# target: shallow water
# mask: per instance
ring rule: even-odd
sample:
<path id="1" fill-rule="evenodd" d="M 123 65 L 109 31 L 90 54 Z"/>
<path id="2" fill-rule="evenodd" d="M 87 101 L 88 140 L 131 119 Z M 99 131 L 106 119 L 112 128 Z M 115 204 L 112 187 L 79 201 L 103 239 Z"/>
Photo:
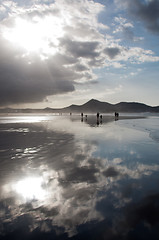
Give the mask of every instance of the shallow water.
<path id="1" fill-rule="evenodd" d="M 33 115 L 16 115 L 0 116 L 0 216 L 0 239 L 97 239 L 159 239 L 159 141 L 159 117 L 152 116 L 146 118 L 131 116 L 123 116 L 116 122 L 113 116 L 103 116 L 102 121 L 97 121 L 95 116 L 90 116 L 86 119 L 80 119 L 80 116 L 73 116 Z"/>

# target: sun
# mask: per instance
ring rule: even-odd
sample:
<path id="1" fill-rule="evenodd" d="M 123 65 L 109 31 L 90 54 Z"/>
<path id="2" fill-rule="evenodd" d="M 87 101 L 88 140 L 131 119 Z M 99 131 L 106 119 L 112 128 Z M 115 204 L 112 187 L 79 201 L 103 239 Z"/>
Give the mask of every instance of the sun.
<path id="1" fill-rule="evenodd" d="M 19 17 L 16 18 L 13 26 L 11 27 L 6 27 L 3 33 L 4 37 L 13 44 L 22 48 L 27 52 L 36 52 L 45 54 L 55 54 L 55 53 L 58 49 L 59 40 L 58 39 L 64 35 L 63 26 L 63 25 L 59 18 L 57 19 L 56 17 L 52 16 L 47 16 L 42 18 L 38 17 L 35 17 L 30 20 Z"/>

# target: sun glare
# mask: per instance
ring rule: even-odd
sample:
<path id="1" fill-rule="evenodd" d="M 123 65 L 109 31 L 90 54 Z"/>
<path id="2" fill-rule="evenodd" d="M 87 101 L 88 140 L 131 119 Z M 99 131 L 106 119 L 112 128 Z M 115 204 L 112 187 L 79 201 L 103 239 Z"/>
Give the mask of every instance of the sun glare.
<path id="1" fill-rule="evenodd" d="M 63 27 L 62 22 L 58 19 L 52 16 L 48 16 L 44 18 L 35 18 L 31 21 L 24 19 L 20 18 L 16 18 L 14 27 L 10 28 L 6 28 L 4 31 L 4 37 L 11 42 L 23 48 L 28 52 L 37 52 L 47 54 L 53 54 L 57 51 L 58 47 L 58 38 L 62 37 L 64 33 L 63 31 Z"/>

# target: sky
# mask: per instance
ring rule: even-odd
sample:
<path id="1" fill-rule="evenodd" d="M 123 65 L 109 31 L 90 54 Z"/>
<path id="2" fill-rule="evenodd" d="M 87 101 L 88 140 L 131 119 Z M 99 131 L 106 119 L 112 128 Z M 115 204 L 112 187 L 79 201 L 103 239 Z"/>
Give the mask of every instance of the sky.
<path id="1" fill-rule="evenodd" d="M 133 102 L 141 102 L 153 106 L 159 105 L 159 11 L 159 0 L 57 0 L 7 0 L 0 0 L 0 107 L 29 108 L 43 108 L 47 107 L 58 108 L 68 106 L 72 104 L 82 104 L 93 98 L 98 100 L 115 104 L 122 101 Z"/>

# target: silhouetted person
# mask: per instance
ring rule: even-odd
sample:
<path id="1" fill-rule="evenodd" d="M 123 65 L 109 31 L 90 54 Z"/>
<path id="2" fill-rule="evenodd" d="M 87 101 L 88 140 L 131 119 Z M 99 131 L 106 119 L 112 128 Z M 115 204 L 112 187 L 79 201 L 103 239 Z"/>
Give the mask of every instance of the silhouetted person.
<path id="1" fill-rule="evenodd" d="M 87 115 L 85 115 L 85 118 L 87 122 Z"/>
<path id="2" fill-rule="evenodd" d="M 83 122 L 83 113 L 81 113 L 81 122 Z"/>
<path id="3" fill-rule="evenodd" d="M 119 113 L 117 112 L 115 112 L 115 121 L 117 121 L 119 117 Z"/>
<path id="4" fill-rule="evenodd" d="M 99 112 L 97 112 L 97 120 L 99 117 Z"/>

